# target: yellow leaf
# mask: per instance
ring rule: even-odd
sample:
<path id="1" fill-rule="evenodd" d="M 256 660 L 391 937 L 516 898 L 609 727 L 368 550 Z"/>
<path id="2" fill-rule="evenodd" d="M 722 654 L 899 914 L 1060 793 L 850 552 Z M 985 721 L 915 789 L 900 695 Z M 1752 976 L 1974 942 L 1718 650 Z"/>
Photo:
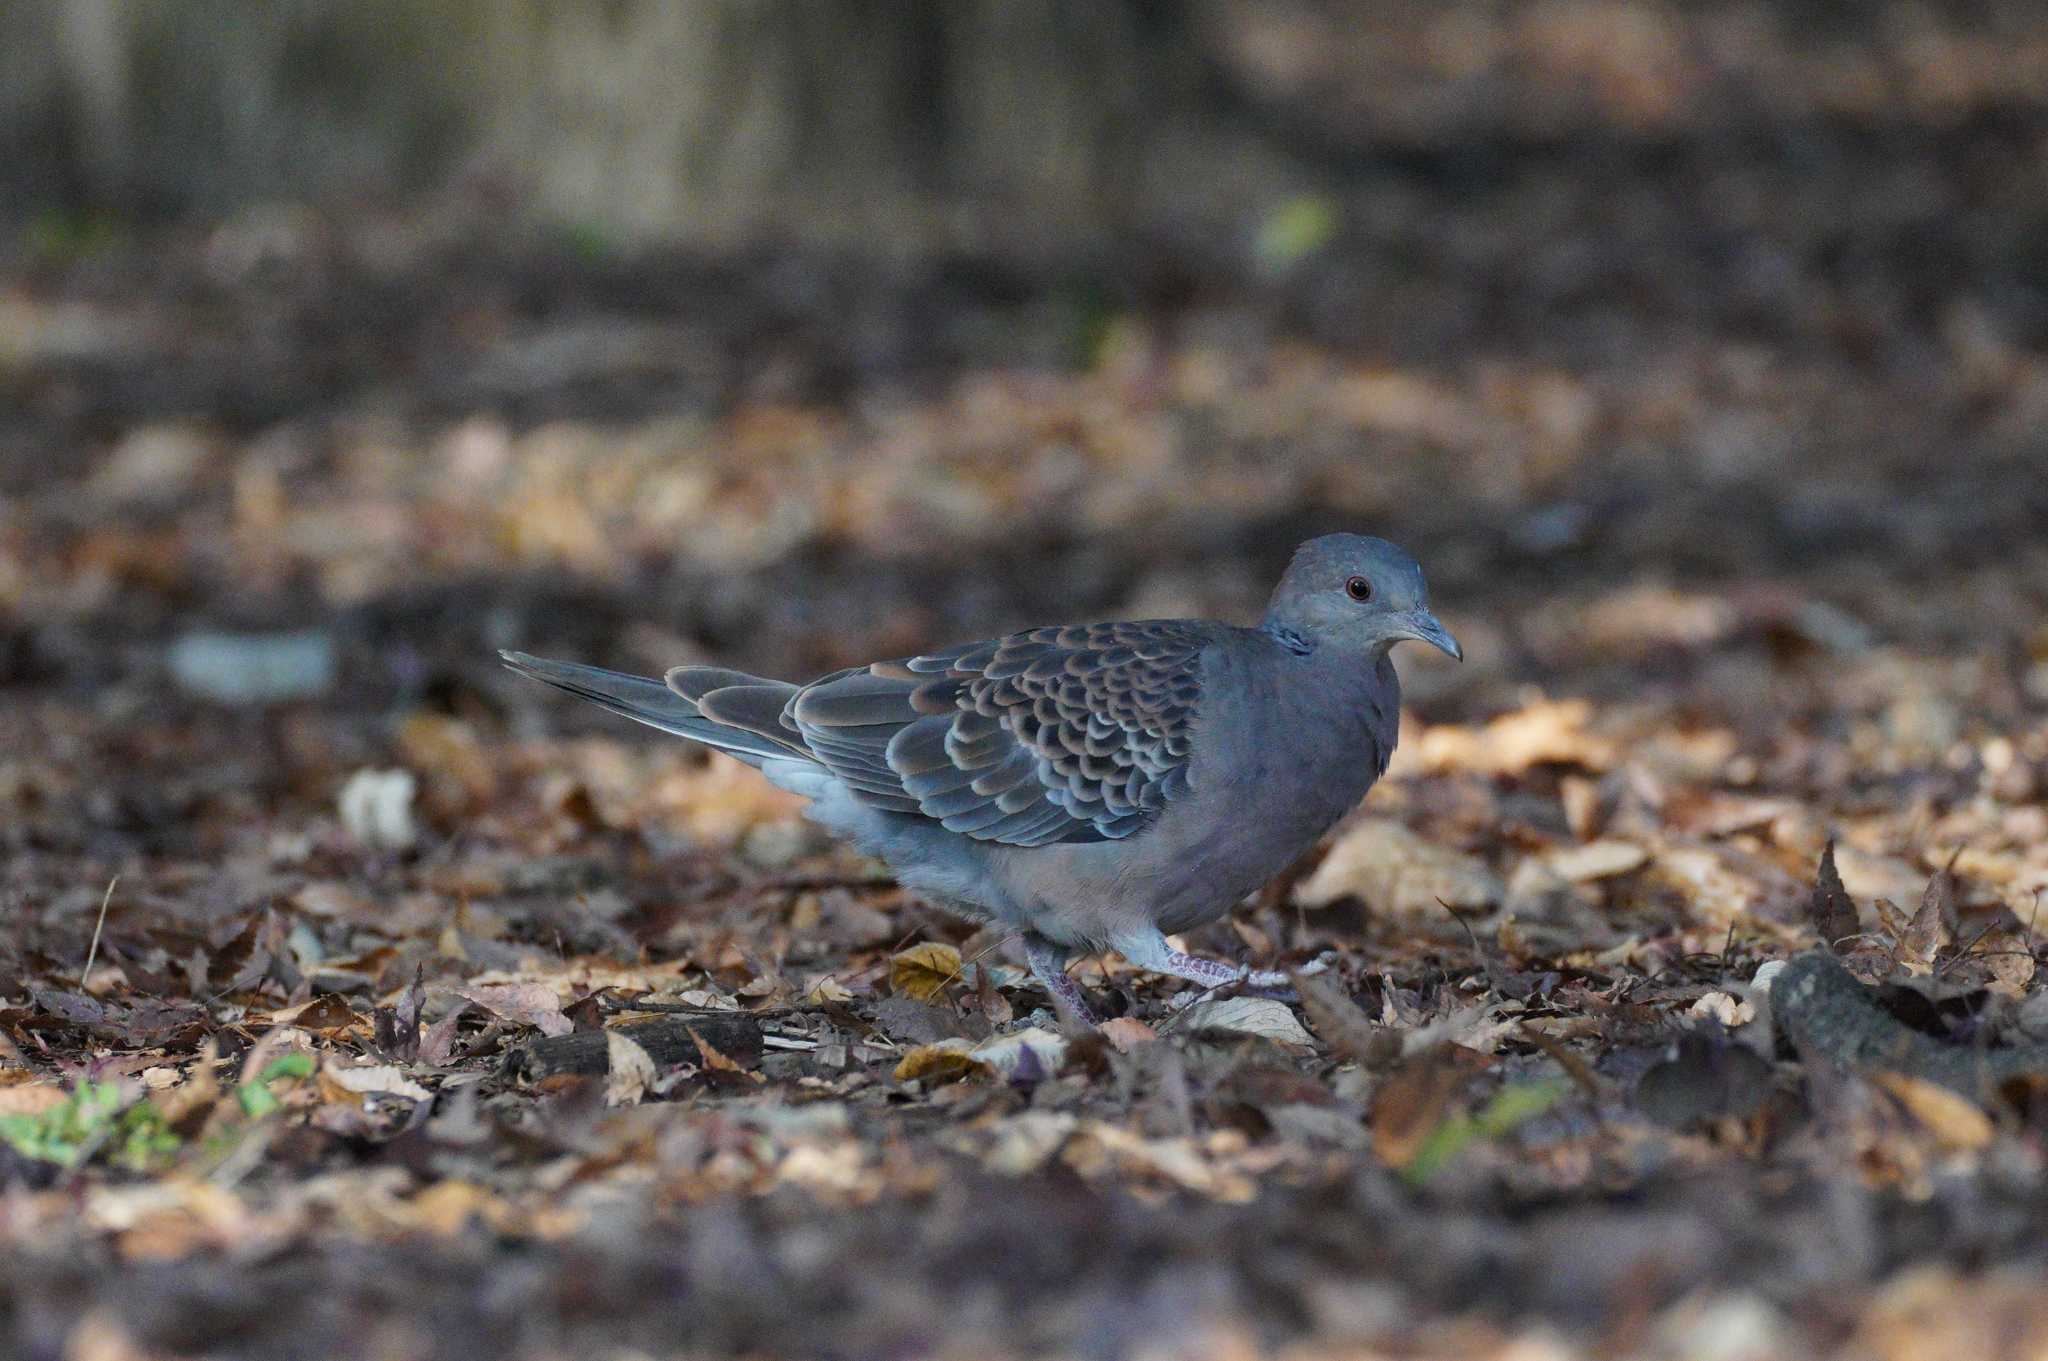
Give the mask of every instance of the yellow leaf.
<path id="1" fill-rule="evenodd" d="M 947 986 L 961 976 L 962 962 L 957 948 L 942 943 L 928 942 L 913 947 L 894 956 L 890 963 L 890 984 L 894 993 L 929 1003 L 940 995 Z"/>
<path id="2" fill-rule="evenodd" d="M 828 973 L 820 975 L 810 983 L 803 996 L 803 1002 L 813 1005 L 851 1002 L 853 994 L 833 975 Z"/>
<path id="3" fill-rule="evenodd" d="M 893 1076 L 899 1081 L 921 1080 L 931 1086 L 958 1081 L 971 1077 L 990 1077 L 995 1071 L 988 1064 L 966 1052 L 963 1041 L 950 1041 L 920 1046 L 908 1052 L 894 1069 Z"/>
<path id="4" fill-rule="evenodd" d="M 1914 1119 L 1945 1147 L 1957 1149 L 1980 1149 L 1992 1141 L 1995 1131 L 1991 1120 L 1976 1104 L 1942 1086 L 1900 1073 L 1882 1072 L 1873 1075 L 1876 1082 L 1895 1097 Z"/>

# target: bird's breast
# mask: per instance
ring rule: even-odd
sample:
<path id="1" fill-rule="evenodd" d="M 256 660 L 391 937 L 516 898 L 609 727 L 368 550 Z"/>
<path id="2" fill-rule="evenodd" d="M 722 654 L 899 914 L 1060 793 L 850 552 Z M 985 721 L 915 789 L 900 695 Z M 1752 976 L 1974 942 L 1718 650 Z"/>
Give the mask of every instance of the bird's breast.
<path id="1" fill-rule="evenodd" d="M 1384 673 L 1351 678 L 1271 672 L 1263 682 L 1229 687 L 1234 702 L 1204 712 L 1190 775 L 1194 796 L 1185 808 L 1169 807 L 1161 841 L 1173 844 L 1183 896 L 1221 896 L 1232 902 L 1285 869 L 1360 801 L 1385 767 L 1398 722 L 1398 692 L 1390 682 L 1391 666 Z"/>

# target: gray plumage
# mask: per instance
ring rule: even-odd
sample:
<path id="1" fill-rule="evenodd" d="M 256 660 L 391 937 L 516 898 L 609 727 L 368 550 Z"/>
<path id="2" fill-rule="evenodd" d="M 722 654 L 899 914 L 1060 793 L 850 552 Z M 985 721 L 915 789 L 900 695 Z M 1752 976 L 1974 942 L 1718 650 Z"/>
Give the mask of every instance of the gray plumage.
<path id="1" fill-rule="evenodd" d="M 1185 619 L 1047 627 L 832 674 L 802 687 L 716 667 L 675 667 L 660 681 L 514 653 L 501 654 L 511 668 L 639 721 L 726 751 L 811 802 L 807 815 L 893 867 L 901 882 L 972 918 L 997 920 L 1022 931 L 1034 970 L 1064 1005 L 1085 1015 L 1085 1002 L 1062 968 L 1069 951 L 1116 948 L 1136 965 L 1209 983 L 1275 980 L 1170 949 L 1163 936 L 1213 920 L 1289 864 L 1359 800 L 1385 768 L 1396 740 L 1400 688 L 1388 652 L 1400 639 L 1421 639 L 1460 657 L 1457 644 L 1428 610 L 1420 568 L 1395 545 L 1362 536 L 1330 535 L 1299 548 L 1257 629 Z"/>

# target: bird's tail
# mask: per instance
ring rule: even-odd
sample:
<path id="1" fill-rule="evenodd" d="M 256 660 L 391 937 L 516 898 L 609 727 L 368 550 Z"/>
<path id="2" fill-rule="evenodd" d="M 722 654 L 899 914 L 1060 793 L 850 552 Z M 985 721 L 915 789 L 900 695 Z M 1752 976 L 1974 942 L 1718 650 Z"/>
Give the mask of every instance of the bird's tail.
<path id="1" fill-rule="evenodd" d="M 808 755 L 800 747 L 758 729 L 734 726 L 703 715 L 698 704 L 704 694 L 694 700 L 662 680 L 640 677 L 586 665 L 542 659 L 522 653 L 501 650 L 500 657 L 508 669 L 597 704 L 613 712 L 658 729 L 716 748 L 758 768 L 765 761 Z M 794 688 L 733 673 L 716 673 L 719 679 L 730 677 L 749 682 L 729 689 L 744 691 L 770 688 L 794 694 Z M 695 668 L 678 668 L 685 675 Z"/>

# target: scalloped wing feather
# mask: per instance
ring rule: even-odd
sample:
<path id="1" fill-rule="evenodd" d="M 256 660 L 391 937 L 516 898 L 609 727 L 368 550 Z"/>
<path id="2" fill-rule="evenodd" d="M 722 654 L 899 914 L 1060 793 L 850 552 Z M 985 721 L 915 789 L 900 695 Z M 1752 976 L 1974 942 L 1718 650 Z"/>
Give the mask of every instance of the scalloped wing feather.
<path id="1" fill-rule="evenodd" d="M 1021 845 L 1122 838 L 1140 830 L 1165 804 L 1186 791 L 1192 730 L 1201 697 L 1201 658 L 1215 627 L 1195 621 L 1147 621 L 1038 629 L 825 677 L 788 698 L 778 723 L 866 802 L 893 811 L 915 811 L 973 839 Z M 768 726 L 750 705 L 749 727 Z"/>

